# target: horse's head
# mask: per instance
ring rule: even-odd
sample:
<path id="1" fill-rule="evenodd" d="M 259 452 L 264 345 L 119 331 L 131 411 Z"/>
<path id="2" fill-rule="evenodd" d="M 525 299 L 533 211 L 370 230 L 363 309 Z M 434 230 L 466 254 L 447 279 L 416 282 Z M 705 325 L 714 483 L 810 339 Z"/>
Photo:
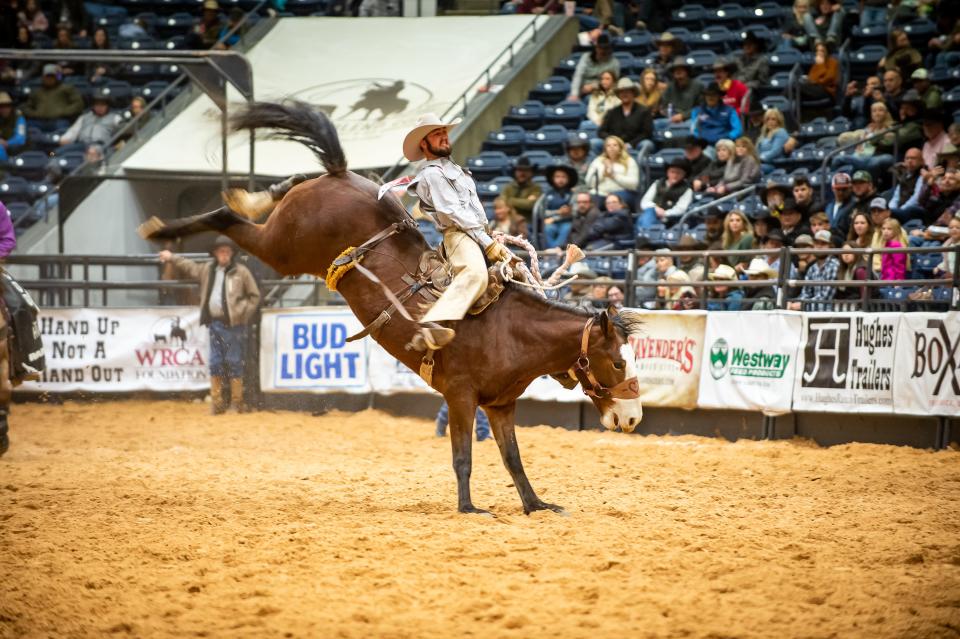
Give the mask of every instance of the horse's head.
<path id="1" fill-rule="evenodd" d="M 589 322 L 584 335 L 589 335 L 585 349 L 582 339 L 581 356 L 573 367 L 573 371 L 585 394 L 589 396 L 601 415 L 601 423 L 609 430 L 619 427 L 625 432 L 632 432 L 640 422 L 643 414 L 637 377 L 635 354 L 627 339 L 628 330 L 641 322 L 639 316 L 629 311 L 620 312 L 610 309 L 597 315 Z"/>

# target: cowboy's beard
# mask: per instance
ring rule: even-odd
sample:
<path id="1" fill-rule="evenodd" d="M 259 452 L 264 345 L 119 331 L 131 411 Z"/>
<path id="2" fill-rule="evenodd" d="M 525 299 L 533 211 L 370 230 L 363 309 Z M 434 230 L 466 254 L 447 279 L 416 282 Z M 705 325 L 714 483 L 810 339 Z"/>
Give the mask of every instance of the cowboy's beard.
<path id="1" fill-rule="evenodd" d="M 447 143 L 437 147 L 434 147 L 427 139 L 426 145 L 429 152 L 433 155 L 437 157 L 449 157 L 451 154 L 451 146 Z"/>

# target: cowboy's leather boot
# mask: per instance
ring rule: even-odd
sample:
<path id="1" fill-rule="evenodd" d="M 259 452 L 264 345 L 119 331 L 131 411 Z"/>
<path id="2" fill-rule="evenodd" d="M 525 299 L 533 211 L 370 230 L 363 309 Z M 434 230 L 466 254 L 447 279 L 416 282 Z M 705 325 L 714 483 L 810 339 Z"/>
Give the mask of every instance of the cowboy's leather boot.
<path id="1" fill-rule="evenodd" d="M 224 395 L 225 378 L 216 376 L 210 377 L 210 390 L 212 403 L 210 412 L 214 415 L 219 415 L 225 413 L 227 406 Z"/>
<path id="2" fill-rule="evenodd" d="M 249 408 L 245 402 L 244 397 L 244 384 L 242 378 L 230 378 L 230 384 L 231 402 L 234 409 L 239 413 L 245 413 L 249 412 Z"/>

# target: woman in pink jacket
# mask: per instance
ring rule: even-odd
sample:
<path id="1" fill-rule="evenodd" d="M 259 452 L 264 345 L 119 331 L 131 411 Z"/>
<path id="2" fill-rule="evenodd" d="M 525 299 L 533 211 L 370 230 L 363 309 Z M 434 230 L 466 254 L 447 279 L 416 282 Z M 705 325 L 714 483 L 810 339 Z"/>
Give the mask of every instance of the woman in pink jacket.
<path id="1" fill-rule="evenodd" d="M 907 263 L 908 257 L 906 253 L 884 253 L 881 258 L 881 280 L 902 280 L 906 278 Z M 884 248 L 901 248 L 905 245 L 900 240 L 902 232 L 900 224 L 896 219 L 888 218 L 882 224 L 882 239 Z"/>

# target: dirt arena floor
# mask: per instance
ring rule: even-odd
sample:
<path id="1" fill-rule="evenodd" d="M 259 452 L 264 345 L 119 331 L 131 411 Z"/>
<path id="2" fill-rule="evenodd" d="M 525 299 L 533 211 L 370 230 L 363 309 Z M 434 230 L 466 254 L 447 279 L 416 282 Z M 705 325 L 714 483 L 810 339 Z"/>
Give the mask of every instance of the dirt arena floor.
<path id="1" fill-rule="evenodd" d="M 14 406 L 11 450 L 0 462 L 0 637 L 14 637 L 471 637 L 630 638 L 651 637 L 957 637 L 960 633 L 960 454 L 873 445 L 848 445 L 822 449 L 808 442 L 728 442 L 690 437 L 643 437 L 542 427 L 521 429 L 519 437 L 528 473 L 543 498 L 566 506 L 569 517 L 543 512 L 526 518 L 492 441 L 475 445 L 474 502 L 497 513 L 497 518 L 457 515 L 449 443 L 434 437 L 432 423 L 371 412 L 322 416 L 277 412 L 212 418 L 203 403 L 130 401 L 96 404 Z"/>

